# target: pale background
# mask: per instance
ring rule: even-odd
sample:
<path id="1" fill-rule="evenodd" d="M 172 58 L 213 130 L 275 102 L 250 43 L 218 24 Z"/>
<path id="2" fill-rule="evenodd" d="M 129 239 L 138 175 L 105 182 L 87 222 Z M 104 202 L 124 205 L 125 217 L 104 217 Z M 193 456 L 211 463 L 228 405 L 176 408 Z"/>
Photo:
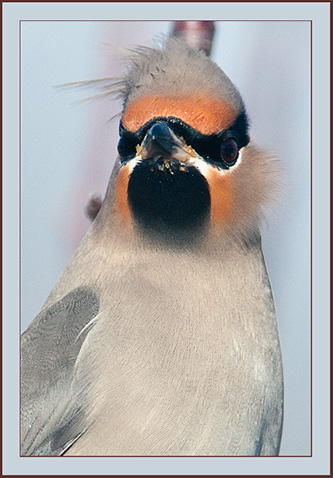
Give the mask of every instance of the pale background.
<path id="1" fill-rule="evenodd" d="M 22 330 L 34 318 L 90 224 L 83 214 L 83 207 L 90 192 L 104 193 L 116 154 L 118 120 L 107 122 L 120 108 L 120 104 L 105 100 L 73 105 L 72 102 L 95 93 L 91 90 L 73 92 L 54 90 L 55 85 L 74 81 L 117 75 L 122 71 L 120 61 L 114 60 L 107 47 L 98 45 L 104 42 L 123 46 L 150 45 L 153 36 L 170 30 L 169 22 L 22 22 L 22 73 L 21 222 L 22 253 L 21 260 L 21 310 Z M 271 217 L 263 232 L 265 255 L 275 297 L 284 362 L 285 384 L 285 416 L 281 455 L 310 455 L 310 22 L 246 22 L 220 22 L 216 24 L 216 34 L 212 55 L 236 85 L 244 98 L 251 121 L 251 135 L 258 143 L 275 151 L 285 164 L 287 185 L 285 199 Z"/>

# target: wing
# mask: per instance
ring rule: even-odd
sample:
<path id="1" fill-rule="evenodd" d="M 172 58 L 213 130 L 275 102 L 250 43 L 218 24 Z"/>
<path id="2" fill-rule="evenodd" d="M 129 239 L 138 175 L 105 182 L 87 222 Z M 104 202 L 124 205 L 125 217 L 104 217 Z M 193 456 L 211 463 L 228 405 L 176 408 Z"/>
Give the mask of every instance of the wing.
<path id="1" fill-rule="evenodd" d="M 85 424 L 84 411 L 73 395 L 72 381 L 76 359 L 89 330 L 92 319 L 98 315 L 99 303 L 95 292 L 90 287 L 81 287 L 74 290 L 53 305 L 39 314 L 22 336 L 21 345 L 21 455 L 61 455 L 73 444 L 84 431 Z"/>

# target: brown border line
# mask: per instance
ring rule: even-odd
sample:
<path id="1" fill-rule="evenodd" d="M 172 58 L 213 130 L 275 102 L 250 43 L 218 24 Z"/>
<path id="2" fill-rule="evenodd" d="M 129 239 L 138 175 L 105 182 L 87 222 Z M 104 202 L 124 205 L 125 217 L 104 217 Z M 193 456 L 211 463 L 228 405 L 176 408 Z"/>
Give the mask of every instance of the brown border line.
<path id="1" fill-rule="evenodd" d="M 19 436 L 18 451 L 20 457 L 21 431 L 21 347 L 22 307 L 22 246 L 22 206 L 21 202 L 22 192 L 22 143 L 21 138 L 22 124 L 22 73 L 21 69 L 22 63 L 22 42 L 21 21 L 19 21 L 19 315 L 20 319 L 19 324 L 20 335 L 19 350 L 19 375 L 18 379 L 19 401 Z"/>
<path id="2" fill-rule="evenodd" d="M 312 457 L 313 451 L 313 225 L 313 171 L 313 24 L 311 19 L 310 26 L 310 418 L 310 452 Z"/>
<path id="3" fill-rule="evenodd" d="M 189 0 L 173 1 L 135 0 L 120 2 L 122 1 L 115 1 L 99 0 L 98 3 L 124 3 L 128 5 L 135 3 L 153 3 L 162 4 L 169 5 L 167 4 L 188 3 L 200 3 L 202 4 L 207 3 L 202 0 Z M 292 2 L 284 1 L 256 0 L 255 2 L 252 0 L 243 0 L 234 3 L 263 3 L 270 4 L 293 3 L 316 3 L 315 0 L 293 0 Z M 28 1 L 18 2 L 16 3 L 67 3 L 59 1 L 57 2 L 49 1 L 49 2 L 41 0 L 40 2 L 32 2 Z M 91 0 L 85 0 L 81 1 L 77 0 L 72 0 L 71 3 L 95 3 Z M 209 3 L 217 3 L 221 4 L 228 3 L 232 3 L 227 1 L 209 0 Z M 320 0 L 319 4 L 320 3 L 331 3 L 331 0 Z M 139 21 L 161 21 L 159 20 L 136 20 Z M 2 4 L 13 3 L 9 1 L 7 2 L 1 2 Z M 82 20 L 85 21 L 96 21 L 94 20 Z M 214 17 L 213 21 L 220 21 L 215 19 Z M 133 21 L 131 20 L 122 20 L 125 21 Z M 256 21 L 254 20 L 245 20 L 248 21 Z M 53 20 L 56 21 L 63 21 L 61 20 Z M 172 21 L 178 21 L 173 19 Z M 117 19 L 112 21 L 118 21 Z M 277 19 L 272 21 L 278 21 Z M 202 21 L 202 17 L 200 20 Z"/>
<path id="4" fill-rule="evenodd" d="M 332 395 L 333 390 L 332 379 L 333 374 L 332 367 L 333 357 L 332 353 L 333 331 L 332 325 L 330 328 L 330 365 L 331 363 L 330 372 L 330 438 L 330 474 L 332 477 L 332 463 L 333 435 L 332 430 L 333 426 L 333 418 Z M 330 284 L 331 288 L 330 291 L 332 291 L 332 280 L 333 276 L 332 271 L 332 253 L 333 249 L 331 240 L 333 227 L 332 226 L 332 199 L 333 195 L 332 190 L 332 180 L 333 176 L 332 165 L 330 171 L 330 236 Z M 332 36 L 330 28 L 329 37 L 329 43 L 331 48 L 330 53 L 330 59 L 331 63 L 330 68 L 330 78 L 332 78 Z M 330 93 L 330 120 L 331 126 L 333 123 L 332 102 L 332 84 L 331 82 Z M 330 7 L 330 27 L 332 27 L 333 19 L 333 11 Z M 332 138 L 331 136 L 329 145 L 330 153 L 330 158 L 332 158 Z M 330 302 L 330 315 L 332 318 L 332 295 L 331 293 Z"/>
<path id="5" fill-rule="evenodd" d="M 1 336 L 1 365 L 0 369 L 1 381 L 1 395 L 0 399 L 1 409 L 1 418 L 0 416 L 1 423 L 0 446 L 1 446 L 0 457 L 0 463 L 1 475 L 3 471 L 3 461 L 2 457 L 3 443 L 3 366 L 4 362 L 3 339 L 3 287 L 2 283 L 3 273 L 3 205 L 0 212 L 1 218 L 1 232 L 2 232 L 0 241 L 1 241 L 2 260 L 1 263 L 2 272 L 0 280 L 1 282 L 1 297 L 2 313 L 0 334 Z M 3 183 L 3 155 L 2 158 L 2 166 L 0 174 L 1 176 L 1 186 Z M 3 69 L 2 71 L 1 82 L 2 88 L 2 92 L 4 91 L 3 84 Z M 3 145 L 3 128 L 1 128 L 1 142 Z M 1 25 L 3 20 L 2 7 L 0 12 L 1 20 Z M 2 56 L 1 68 L 3 64 L 3 47 L 1 52 Z M 4 44 L 4 33 L 2 33 L 2 44 Z M 3 200 L 3 191 L 1 199 Z M 20 256 L 19 261 L 20 263 Z"/>
<path id="6" fill-rule="evenodd" d="M 160 22 L 169 23 L 176 21 L 184 21 L 182 20 L 175 20 L 171 19 L 155 20 L 146 19 L 136 20 L 115 20 L 111 19 L 109 20 L 105 19 L 83 20 L 76 20 L 56 19 L 52 20 L 48 19 L 41 19 L 35 20 L 32 19 L 28 20 L 22 20 L 18 21 L 21 23 L 34 22 L 32 23 L 41 22 L 45 23 L 48 22 L 56 22 L 79 23 L 85 23 L 94 22 L 99 23 L 106 22 L 104 23 L 115 22 L 119 23 L 124 22 L 128 22 L 139 23 L 143 22 L 148 23 Z M 255 19 L 249 20 L 245 19 L 241 20 L 236 20 L 232 19 L 230 20 L 220 19 L 222 20 L 216 19 L 208 19 L 204 20 L 205 21 L 212 21 L 221 23 L 224 22 L 238 22 L 236 23 L 243 22 L 287 22 L 292 23 L 309 22 L 313 21 L 307 18 L 299 20 L 281 19 L 275 20 L 265 19 Z M 200 17 L 199 19 L 193 19 L 190 21 L 203 21 Z"/>

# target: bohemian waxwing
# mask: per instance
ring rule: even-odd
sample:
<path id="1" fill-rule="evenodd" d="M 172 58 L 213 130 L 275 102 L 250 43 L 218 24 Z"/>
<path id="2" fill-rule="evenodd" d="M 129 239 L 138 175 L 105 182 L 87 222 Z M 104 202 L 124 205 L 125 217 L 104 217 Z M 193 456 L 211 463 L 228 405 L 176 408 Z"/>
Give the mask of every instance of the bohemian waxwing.
<path id="1" fill-rule="evenodd" d="M 114 85 L 114 90 L 121 91 L 123 102 L 118 149 L 119 155 L 110 180 L 102 208 L 49 296 L 40 313 L 22 335 L 21 372 L 21 455 L 248 455 L 278 455 L 280 445 L 283 409 L 283 384 L 280 346 L 272 293 L 262 252 L 259 222 L 263 208 L 276 195 L 277 161 L 250 143 L 246 111 L 240 94 L 222 70 L 206 55 L 173 38 L 167 38 L 159 48 L 139 48 L 131 57 L 127 76 Z"/>

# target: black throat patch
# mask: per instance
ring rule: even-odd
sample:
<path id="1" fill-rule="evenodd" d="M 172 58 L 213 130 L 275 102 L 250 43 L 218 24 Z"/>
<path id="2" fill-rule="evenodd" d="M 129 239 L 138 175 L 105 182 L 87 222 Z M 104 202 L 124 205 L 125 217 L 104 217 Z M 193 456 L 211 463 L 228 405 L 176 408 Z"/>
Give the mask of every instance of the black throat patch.
<path id="1" fill-rule="evenodd" d="M 131 174 L 128 185 L 128 201 L 136 223 L 147 232 L 170 235 L 174 237 L 189 234 L 194 236 L 201 233 L 208 220 L 210 212 L 210 195 L 207 181 L 197 168 L 173 159 L 155 158 L 143 160 L 135 166 Z"/>

